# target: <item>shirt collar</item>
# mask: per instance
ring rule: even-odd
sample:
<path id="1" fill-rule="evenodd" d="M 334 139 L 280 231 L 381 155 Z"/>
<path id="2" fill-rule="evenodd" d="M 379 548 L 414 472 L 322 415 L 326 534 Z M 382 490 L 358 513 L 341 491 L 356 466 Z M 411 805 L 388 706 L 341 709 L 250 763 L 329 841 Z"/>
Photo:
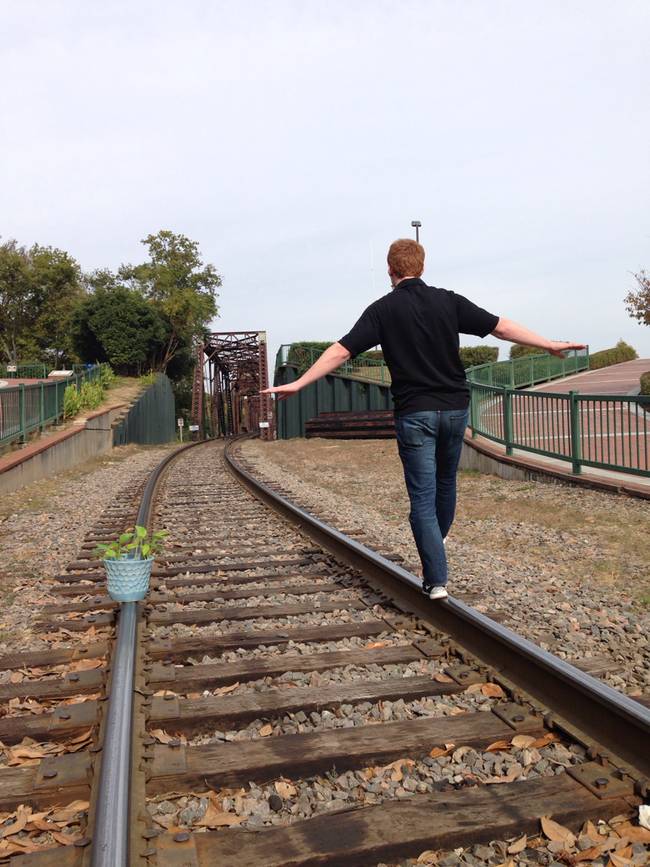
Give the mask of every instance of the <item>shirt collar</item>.
<path id="1" fill-rule="evenodd" d="M 426 285 L 422 279 L 418 277 L 419 278 L 409 278 L 402 281 L 395 287 L 396 290 L 407 289 L 422 285 Z"/>

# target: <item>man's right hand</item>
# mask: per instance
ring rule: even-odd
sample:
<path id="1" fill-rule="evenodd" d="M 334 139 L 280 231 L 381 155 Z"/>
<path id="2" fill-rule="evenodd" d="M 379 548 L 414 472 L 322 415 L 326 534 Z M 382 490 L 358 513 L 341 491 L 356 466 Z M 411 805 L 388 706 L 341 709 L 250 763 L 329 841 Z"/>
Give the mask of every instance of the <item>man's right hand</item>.
<path id="1" fill-rule="evenodd" d="M 571 350 L 581 350 L 586 348 L 586 345 L 572 342 L 552 341 L 548 349 L 548 352 L 553 355 L 560 357 L 564 357 L 564 352 Z"/>
<path id="2" fill-rule="evenodd" d="M 269 388 L 262 390 L 259 394 L 276 394 L 278 400 L 282 400 L 292 396 L 302 389 L 301 388 L 297 381 L 289 384 Z"/>

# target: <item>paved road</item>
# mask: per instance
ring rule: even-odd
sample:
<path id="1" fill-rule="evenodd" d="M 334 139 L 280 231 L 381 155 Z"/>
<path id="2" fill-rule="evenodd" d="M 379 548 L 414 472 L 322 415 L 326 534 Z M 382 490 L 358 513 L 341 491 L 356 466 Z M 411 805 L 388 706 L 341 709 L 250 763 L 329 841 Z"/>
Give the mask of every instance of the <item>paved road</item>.
<path id="1" fill-rule="evenodd" d="M 579 420 L 579 447 L 581 457 L 586 461 L 604 463 L 614 469 L 650 471 L 650 414 L 643 411 L 628 395 L 638 389 L 640 373 L 650 370 L 650 359 L 640 359 L 550 382 L 531 390 L 514 393 L 512 399 L 512 429 L 514 445 L 543 452 L 551 452 L 568 457 L 572 456 L 571 404 L 568 391 L 577 391 L 581 396 L 578 404 Z M 482 421 L 495 436 L 503 437 L 503 401 L 498 398 L 487 401 L 481 415 Z M 539 392 L 551 393 L 559 396 L 546 398 L 538 397 Z M 619 397 L 613 400 L 600 399 L 606 395 Z"/>

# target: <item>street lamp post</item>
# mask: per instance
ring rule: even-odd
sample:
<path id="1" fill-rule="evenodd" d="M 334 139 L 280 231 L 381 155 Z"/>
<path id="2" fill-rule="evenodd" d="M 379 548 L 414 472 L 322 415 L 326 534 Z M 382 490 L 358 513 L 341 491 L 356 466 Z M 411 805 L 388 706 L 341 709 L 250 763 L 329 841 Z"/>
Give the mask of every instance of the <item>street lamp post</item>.
<path id="1" fill-rule="evenodd" d="M 415 228 L 416 234 L 416 242 L 420 243 L 419 242 L 419 228 L 422 226 L 421 221 L 417 220 L 415 220 L 411 222 L 411 226 Z"/>

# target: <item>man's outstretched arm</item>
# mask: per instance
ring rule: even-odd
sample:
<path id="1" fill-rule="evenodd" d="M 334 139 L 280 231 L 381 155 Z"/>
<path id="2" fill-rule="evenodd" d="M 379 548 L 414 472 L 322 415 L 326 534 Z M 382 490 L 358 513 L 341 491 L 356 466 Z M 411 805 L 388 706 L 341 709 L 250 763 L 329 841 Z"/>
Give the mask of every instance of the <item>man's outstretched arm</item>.
<path id="1" fill-rule="evenodd" d="M 292 383 L 263 390 L 261 394 L 276 393 L 279 399 L 284 399 L 296 393 L 306 386 L 333 371 L 351 357 L 351 353 L 339 342 L 332 343 L 309 369 L 298 379 Z"/>
<path id="2" fill-rule="evenodd" d="M 586 345 L 572 342 L 552 341 L 537 334 L 525 327 L 505 318 L 500 318 L 496 328 L 490 333 L 497 338 L 520 344 L 539 348 L 559 357 L 563 356 L 564 351 L 584 349 Z"/>

